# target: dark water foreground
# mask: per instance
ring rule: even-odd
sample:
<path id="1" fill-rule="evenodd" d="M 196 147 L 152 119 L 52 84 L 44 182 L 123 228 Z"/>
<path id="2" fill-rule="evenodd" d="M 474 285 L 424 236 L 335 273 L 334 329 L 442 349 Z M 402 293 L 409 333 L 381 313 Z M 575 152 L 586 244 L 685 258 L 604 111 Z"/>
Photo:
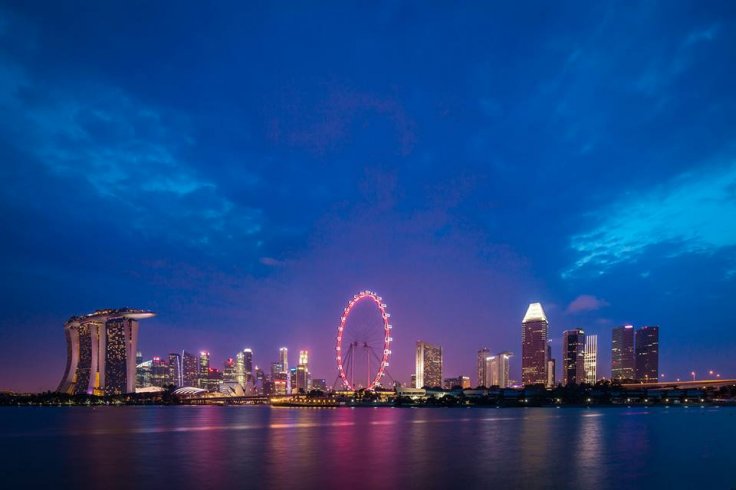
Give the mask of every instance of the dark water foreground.
<path id="1" fill-rule="evenodd" d="M 638 408 L 418 409 L 381 408 L 301 409 L 258 407 L 149 407 L 0 408 L 0 465 L 3 488 L 240 488 L 474 488 L 736 488 L 736 409 L 709 407 Z"/>

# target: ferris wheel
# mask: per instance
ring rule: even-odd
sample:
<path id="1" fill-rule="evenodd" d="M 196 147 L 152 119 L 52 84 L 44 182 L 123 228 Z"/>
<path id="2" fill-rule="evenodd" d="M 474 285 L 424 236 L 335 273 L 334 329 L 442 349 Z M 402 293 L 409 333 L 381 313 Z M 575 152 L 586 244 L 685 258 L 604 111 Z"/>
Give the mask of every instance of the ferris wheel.
<path id="1" fill-rule="evenodd" d="M 382 378 L 387 374 L 386 369 L 389 365 L 391 336 L 392 327 L 387 307 L 382 298 L 372 291 L 366 290 L 353 296 L 343 311 L 337 333 L 336 352 L 336 360 L 338 371 L 338 377 L 344 389 L 353 390 L 365 389 L 372 390 L 382 386 Z"/>

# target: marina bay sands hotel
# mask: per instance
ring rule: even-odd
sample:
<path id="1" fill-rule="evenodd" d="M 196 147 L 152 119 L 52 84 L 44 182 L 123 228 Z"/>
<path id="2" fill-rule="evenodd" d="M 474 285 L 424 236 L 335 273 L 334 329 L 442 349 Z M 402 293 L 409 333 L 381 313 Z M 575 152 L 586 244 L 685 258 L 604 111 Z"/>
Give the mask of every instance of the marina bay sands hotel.
<path id="1" fill-rule="evenodd" d="M 65 325 L 65 332 L 67 343 L 67 360 L 65 372 L 57 391 L 69 394 L 92 394 L 97 395 L 135 393 L 136 369 L 135 358 L 137 349 L 139 320 L 156 316 L 153 312 L 142 310 L 124 308 L 98 310 L 89 314 L 70 318 Z"/>

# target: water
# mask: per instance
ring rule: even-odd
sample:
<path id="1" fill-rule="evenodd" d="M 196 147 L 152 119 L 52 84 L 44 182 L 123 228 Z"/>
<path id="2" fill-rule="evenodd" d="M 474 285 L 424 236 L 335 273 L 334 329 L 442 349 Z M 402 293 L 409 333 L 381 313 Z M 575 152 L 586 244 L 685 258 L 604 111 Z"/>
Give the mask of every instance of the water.
<path id="1" fill-rule="evenodd" d="M 736 409 L 707 407 L 570 409 L 566 408 L 487 409 L 479 408 L 396 409 L 388 408 L 301 409 L 260 407 L 176 407 L 32 408 L 0 408 L 0 469 L 3 488 L 59 486 L 73 488 L 343 488 L 351 490 L 366 488 L 736 488 Z"/>

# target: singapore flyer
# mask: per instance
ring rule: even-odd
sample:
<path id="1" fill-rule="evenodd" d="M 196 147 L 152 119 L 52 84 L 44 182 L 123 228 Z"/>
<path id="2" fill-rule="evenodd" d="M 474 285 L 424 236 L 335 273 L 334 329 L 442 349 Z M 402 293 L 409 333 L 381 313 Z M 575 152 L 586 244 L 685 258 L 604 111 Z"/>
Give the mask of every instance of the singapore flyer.
<path id="1" fill-rule="evenodd" d="M 387 308 L 381 297 L 372 291 L 366 290 L 353 296 L 344 309 L 338 326 L 336 348 L 336 360 L 338 372 L 338 382 L 343 389 L 355 391 L 361 389 L 374 390 L 381 387 L 389 363 L 392 326 Z"/>

